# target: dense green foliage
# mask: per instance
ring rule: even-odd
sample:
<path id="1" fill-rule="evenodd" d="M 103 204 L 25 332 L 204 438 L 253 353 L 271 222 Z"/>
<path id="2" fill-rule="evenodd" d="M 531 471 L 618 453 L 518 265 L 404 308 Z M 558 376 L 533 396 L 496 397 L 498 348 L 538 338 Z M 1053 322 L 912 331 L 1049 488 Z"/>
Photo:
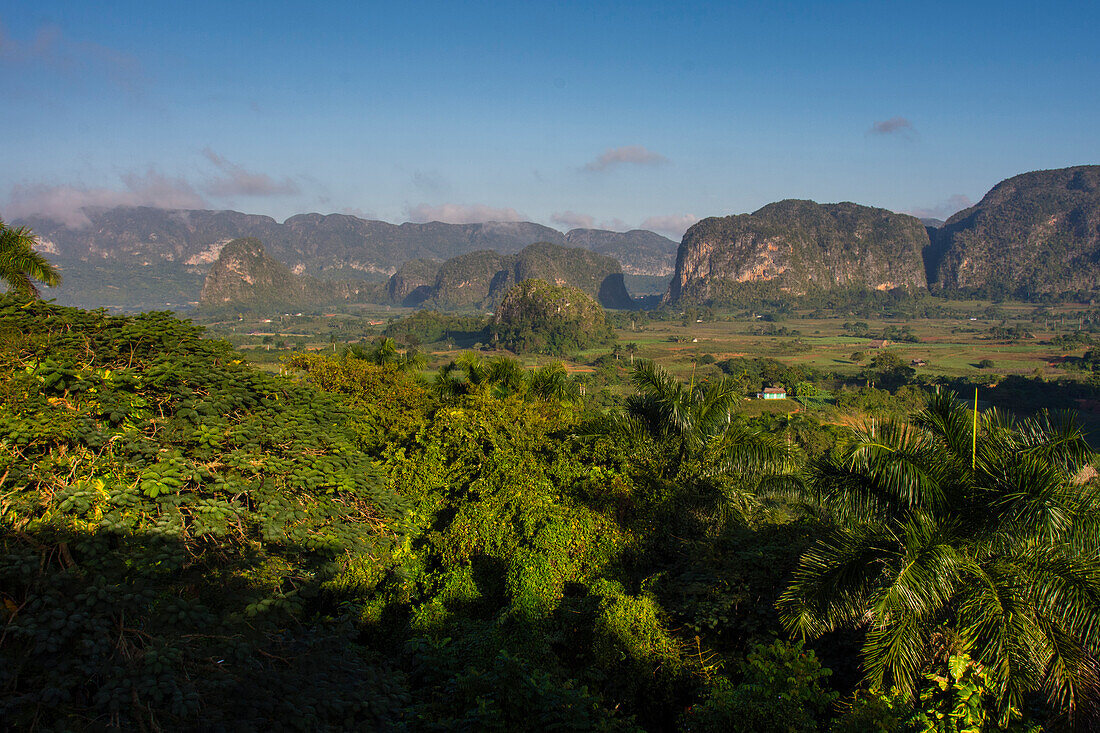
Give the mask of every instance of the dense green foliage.
<path id="1" fill-rule="evenodd" d="M 7 615 L 0 678 L 3 718 L 16 726 L 78 727 L 238 723 L 251 727 L 273 718 L 298 717 L 315 708 L 322 719 L 384 722 L 402 700 L 399 686 L 385 666 L 368 655 L 347 657 L 332 651 L 356 644 L 354 632 L 327 598 L 326 585 L 350 562 L 375 562 L 401 545 L 408 504 L 386 486 L 380 468 L 363 452 L 351 413 L 337 399 L 246 367 L 224 344 L 200 339 L 200 330 L 163 313 L 125 319 L 7 300 L 1 302 L 0 475 L 4 476 L 0 580 Z M 296 633 L 287 634 L 287 622 L 302 617 Z M 316 685 L 300 685 L 306 675 L 316 676 Z"/>
<path id="2" fill-rule="evenodd" d="M 432 310 L 420 310 L 408 316 L 397 320 L 387 325 L 381 335 L 411 346 L 427 344 L 451 342 L 468 346 L 476 342 L 488 340 L 488 319 L 478 316 L 460 316 Z"/>
<path id="3" fill-rule="evenodd" d="M 1024 703 L 1024 693 L 1042 690 L 1056 706 L 1091 720 L 1100 701 L 1094 664 L 1100 647 L 1100 555 L 1097 544 L 1100 494 L 1083 472 L 1094 457 L 1079 429 L 1067 420 L 1042 416 L 1019 423 L 995 412 L 979 416 L 947 394 L 935 397 L 913 426 L 891 422 L 863 434 L 842 453 L 816 463 L 811 481 L 817 498 L 836 520 L 836 525 L 803 556 L 793 584 L 780 602 L 787 626 L 812 637 L 848 624 L 867 627 L 863 652 L 871 685 L 913 695 L 931 656 L 969 652 L 985 667 L 999 719 L 1005 724 Z"/>
<path id="4" fill-rule="evenodd" d="M 498 307 L 490 326 L 494 338 L 500 345 L 517 353 L 530 352 L 556 354 L 565 354 L 608 343 L 614 339 L 614 335 L 601 306 L 581 290 L 565 286 L 556 286 L 541 280 L 529 279 L 518 284 L 507 293 Z"/>
<path id="5" fill-rule="evenodd" d="M 407 367 L 416 357 L 388 337 L 335 352 L 294 354 L 279 377 L 258 371 L 224 343 L 202 338 L 200 329 L 162 313 L 124 318 L 0 298 L 0 718 L 13 727 L 46 729 L 559 730 L 960 730 L 1005 719 L 1006 700 L 1024 716 L 1058 722 L 1070 711 L 1087 724 L 1087 677 L 1078 676 L 1049 696 L 1032 696 L 1042 648 L 1027 656 L 1013 640 L 1009 683 L 987 634 L 965 622 L 970 606 L 917 619 L 929 642 L 906 657 L 906 686 L 884 690 L 899 675 L 877 676 L 876 629 L 841 630 L 804 643 L 789 638 L 776 601 L 803 589 L 822 542 L 867 527 L 887 538 L 875 546 L 892 559 L 900 555 L 896 513 L 846 514 L 841 488 L 911 473 L 956 503 L 942 530 L 955 554 L 981 566 L 1004 598 L 1041 599 L 1016 616 L 1034 638 L 1056 626 L 1087 634 L 1093 540 L 1068 535 L 1095 518 L 1090 473 L 1069 471 L 1093 459 L 1069 427 L 1052 453 L 1027 452 L 1051 430 L 1041 422 L 1014 426 L 984 417 L 976 471 L 927 436 L 909 445 L 904 471 L 851 461 L 872 451 L 858 434 L 804 412 L 749 417 L 741 394 L 769 377 L 783 379 L 801 406 L 830 410 L 843 400 L 903 417 L 930 398 L 919 388 L 823 388 L 811 371 L 753 359 L 706 365 L 685 385 L 652 363 L 604 354 L 596 375 L 631 380 L 634 392 L 619 404 L 580 393 L 581 381 L 556 362 L 528 371 L 513 359 L 462 354 L 429 381 Z M 1057 542 L 1040 560 L 1081 572 L 1078 585 L 1014 586 L 995 573 L 1038 544 L 1035 526 Z M 1060 460 L 1053 479 L 1025 496 L 992 478 L 1043 466 L 1051 455 Z M 1088 635 L 1075 649 L 1086 673 L 1095 653 Z M 984 497 L 1003 498 L 1003 512 L 972 508 Z M 853 596 L 822 593 L 822 602 L 854 605 Z M 868 367 L 888 375 L 897 367 L 883 357 Z M 1078 612 L 1053 618 L 1051 604 Z"/>

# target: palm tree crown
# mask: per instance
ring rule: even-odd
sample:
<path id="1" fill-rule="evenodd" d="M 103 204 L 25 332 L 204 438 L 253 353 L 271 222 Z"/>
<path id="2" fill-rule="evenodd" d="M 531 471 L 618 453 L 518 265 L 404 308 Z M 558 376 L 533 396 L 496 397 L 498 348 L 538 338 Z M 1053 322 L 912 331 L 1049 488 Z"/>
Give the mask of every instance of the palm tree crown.
<path id="1" fill-rule="evenodd" d="M 735 383 L 727 379 L 697 384 L 693 381 L 686 386 L 652 361 L 639 361 L 632 372 L 632 381 L 638 392 L 627 400 L 625 412 L 620 419 L 626 432 L 644 433 L 674 452 L 675 459 L 668 467 L 673 474 L 688 472 L 706 476 L 737 470 L 773 472 L 794 468 L 794 456 L 780 438 L 767 433 L 749 430 L 731 419 L 742 396 Z"/>
<path id="2" fill-rule="evenodd" d="M 53 265 L 34 249 L 36 238 L 28 227 L 10 227 L 0 220 L 0 279 L 7 284 L 9 290 L 23 297 L 37 299 L 40 295 L 35 280 L 51 287 L 59 285 L 62 277 Z"/>
<path id="3" fill-rule="evenodd" d="M 866 633 L 862 654 L 869 682 L 880 689 L 894 688 L 911 696 L 927 667 L 957 650 L 967 652 L 985 667 L 999 694 L 999 714 L 1004 722 L 1029 691 L 1043 691 L 1057 708 L 1077 717 L 1091 715 L 1100 693 L 1100 488 L 1085 469 L 1094 457 L 1080 429 L 1068 418 L 1056 419 L 1046 414 L 1018 422 L 994 411 L 979 417 L 950 394 L 935 397 L 914 425 L 886 424 L 876 433 L 860 431 L 845 452 L 819 461 L 812 468 L 811 491 L 836 521 L 832 530 L 802 557 L 793 582 L 779 602 L 786 627 L 811 638 L 841 627 L 862 627 Z"/>

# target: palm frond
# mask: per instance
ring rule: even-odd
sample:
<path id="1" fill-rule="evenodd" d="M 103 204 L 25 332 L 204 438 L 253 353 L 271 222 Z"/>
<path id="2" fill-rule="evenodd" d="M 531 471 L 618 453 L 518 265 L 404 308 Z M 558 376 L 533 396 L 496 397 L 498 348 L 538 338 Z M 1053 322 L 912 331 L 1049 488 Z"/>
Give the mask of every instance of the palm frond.
<path id="1" fill-rule="evenodd" d="M 4 281 L 12 291 L 22 296 L 37 299 L 40 293 L 34 281 L 38 281 L 53 288 L 61 283 L 61 276 L 57 269 L 44 257 L 33 249 L 37 239 L 28 227 L 9 227 L 0 219 L 0 280 Z"/>
<path id="2" fill-rule="evenodd" d="M 945 454 L 943 458 L 960 466 L 969 466 L 972 445 L 973 427 L 973 416 L 966 404 L 951 393 L 946 391 L 931 397 L 925 409 L 915 417 L 915 424 L 931 431 L 934 440 L 942 446 Z"/>
<path id="3" fill-rule="evenodd" d="M 1014 543 L 1033 537 L 1047 543 L 1061 541 L 1073 530 L 1078 514 L 1075 492 L 1066 475 L 1042 457 L 1031 453 L 1017 453 L 998 456 L 996 463 L 990 467 L 991 460 L 984 460 L 982 471 L 987 474 L 981 484 L 980 494 L 987 511 L 986 517 L 994 523 L 997 532 L 1008 535 Z"/>
<path id="4" fill-rule="evenodd" d="M 564 401 L 573 400 L 579 398 L 579 390 L 575 381 L 570 378 L 563 362 L 554 362 L 538 368 L 531 374 L 530 383 L 530 391 L 536 396 L 542 399 Z"/>
<path id="5" fill-rule="evenodd" d="M 800 559 L 791 584 L 776 603 L 782 622 L 789 631 L 811 638 L 847 625 L 853 625 L 864 619 L 875 592 L 878 577 L 898 556 L 890 537 L 879 528 L 868 525 L 849 526 L 835 530 L 808 549 Z"/>
<path id="6" fill-rule="evenodd" d="M 890 623 L 872 627 L 867 634 L 861 651 L 866 667 L 866 678 L 872 687 L 879 689 L 899 689 L 908 699 L 913 697 L 923 668 L 927 661 L 927 645 L 934 627 L 913 616 L 901 616 Z"/>
<path id="7" fill-rule="evenodd" d="M 736 475 L 752 474 L 773 475 L 793 471 L 799 464 L 800 450 L 784 441 L 780 436 L 739 425 L 732 425 L 704 452 L 703 469 L 707 475 L 725 474 Z"/>
<path id="8" fill-rule="evenodd" d="M 1027 453 L 1036 455 L 1064 468 L 1067 472 L 1074 473 L 1097 458 L 1096 454 L 1089 444 L 1082 427 L 1073 413 L 1062 411 L 1051 412 L 1045 410 L 1022 421 L 1019 432 L 1022 446 Z"/>

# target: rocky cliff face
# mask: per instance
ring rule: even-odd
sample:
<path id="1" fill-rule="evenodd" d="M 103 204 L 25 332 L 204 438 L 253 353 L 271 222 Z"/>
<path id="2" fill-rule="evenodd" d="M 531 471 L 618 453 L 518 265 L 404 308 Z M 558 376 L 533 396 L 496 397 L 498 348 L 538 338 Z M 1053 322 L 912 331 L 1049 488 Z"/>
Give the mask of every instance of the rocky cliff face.
<path id="1" fill-rule="evenodd" d="M 365 282 L 342 282 L 322 281 L 307 275 L 298 275 L 282 263 L 267 255 L 262 243 L 257 238 L 239 238 L 225 243 L 204 282 L 200 297 L 200 305 L 209 308 L 232 306 L 255 308 L 267 308 L 315 306 L 340 302 L 358 302 L 373 295 L 377 287 Z"/>
<path id="2" fill-rule="evenodd" d="M 583 249 L 564 247 L 544 242 L 532 245 L 511 256 L 503 255 L 493 251 L 474 252 L 451 259 L 441 265 L 426 301 L 439 308 L 493 308 L 509 288 L 525 280 L 535 278 L 557 285 L 578 288 L 607 307 L 628 308 L 634 303 L 625 287 L 618 261 Z"/>
<path id="3" fill-rule="evenodd" d="M 1095 165 L 1026 173 L 998 183 L 977 205 L 953 215 L 937 233 L 935 249 L 940 253 L 933 269 L 934 285 L 945 290 L 981 290 L 990 295 L 1002 295 L 1027 299 L 1038 295 L 1080 291 L 1087 293 L 1100 290 L 1100 167 Z"/>
<path id="4" fill-rule="evenodd" d="M 665 298 L 665 303 L 720 301 L 761 282 L 781 292 L 797 295 L 817 290 L 854 287 L 884 290 L 899 288 L 914 289 L 926 286 L 922 252 L 929 242 L 924 226 L 914 217 L 850 203 L 820 204 L 810 201 L 787 200 L 766 206 L 752 214 L 705 219 L 691 227 L 685 235 L 678 253 L 676 270 Z"/>

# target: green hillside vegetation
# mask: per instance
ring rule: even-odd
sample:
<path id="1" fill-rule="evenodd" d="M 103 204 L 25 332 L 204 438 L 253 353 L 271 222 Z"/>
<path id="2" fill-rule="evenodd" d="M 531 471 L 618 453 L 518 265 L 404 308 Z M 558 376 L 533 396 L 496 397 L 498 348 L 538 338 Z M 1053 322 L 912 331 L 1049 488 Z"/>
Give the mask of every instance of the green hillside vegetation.
<path id="1" fill-rule="evenodd" d="M 619 263 L 611 258 L 580 248 L 569 248 L 545 242 L 529 245 L 514 255 L 507 256 L 491 251 L 474 252 L 451 259 L 439 266 L 435 280 L 425 299 L 431 306 L 439 308 L 474 308 L 493 310 L 511 287 L 525 280 L 535 278 L 580 289 L 607 307 L 630 308 L 634 303 L 625 286 Z"/>
<path id="2" fill-rule="evenodd" d="M 1038 409 L 1093 394 L 1093 315 L 1075 314 L 1059 345 L 1076 350 L 1072 383 L 986 375 L 981 397 L 1037 411 L 1021 418 L 957 400 L 949 387 L 974 386 L 960 377 L 928 379 L 893 347 L 865 351 L 868 337 L 895 327 L 868 316 L 850 317 L 842 329 L 862 336 L 808 336 L 821 322 L 777 312 L 746 325 L 787 328 L 781 337 L 739 333 L 740 343 L 767 343 L 783 360 L 734 352 L 703 353 L 684 334 L 713 338 L 721 325 L 706 311 L 613 314 L 635 341 L 530 369 L 509 355 L 447 351 L 425 365 L 411 338 L 452 338 L 481 319 L 426 312 L 389 324 L 392 335 L 284 354 L 278 375 L 261 371 L 227 344 L 164 312 L 119 318 L 6 295 L 0 303 L 0 719 L 14 729 L 590 730 L 831 731 L 1089 730 L 1100 704 L 1094 672 L 1100 664 L 1100 490 L 1094 454 L 1074 419 Z M 606 317 L 584 292 L 526 280 L 509 291 L 496 314 L 553 324 L 579 311 L 586 336 Z M 989 337 L 1028 340 L 1002 309 L 989 305 Z M 746 401 L 745 395 L 778 381 L 790 399 Z M 836 354 L 850 372 L 827 371 Z M 831 355 L 816 361 L 808 339 Z M 579 333 L 554 332 L 557 345 Z"/>
<path id="3" fill-rule="evenodd" d="M 200 306 L 209 311 L 229 309 L 265 312 L 367 300 L 377 300 L 378 287 L 363 283 L 322 281 L 307 275 L 296 275 L 284 264 L 267 255 L 263 244 L 255 238 L 240 238 L 227 243 L 221 250 L 204 282 L 200 297 Z"/>
<path id="4" fill-rule="evenodd" d="M 387 301 L 396 305 L 415 306 L 420 305 L 431 296 L 431 289 L 442 264 L 438 260 L 422 259 L 414 259 L 403 264 L 393 276 L 387 281 L 385 291 Z"/>
<path id="5" fill-rule="evenodd" d="M 874 290 L 914 290 L 927 286 L 921 252 L 928 246 L 928 236 L 922 223 L 914 217 L 850 203 L 830 204 L 789 200 L 768 205 L 751 214 L 705 219 L 692 226 L 684 236 L 666 300 L 669 304 L 722 302 L 737 296 L 740 289 L 764 286 L 791 296 L 846 287 Z"/>
<path id="6" fill-rule="evenodd" d="M 513 287 L 503 298 L 491 322 L 490 330 L 495 341 L 505 348 L 518 353 L 528 352 L 558 354 L 573 352 L 608 343 L 614 339 L 613 331 L 601 306 L 585 293 L 576 288 L 552 285 L 542 280 L 528 279 Z"/>
<path id="7" fill-rule="evenodd" d="M 484 250 L 461 255 L 446 261 L 440 267 L 428 296 L 431 305 L 441 308 L 489 308 L 493 303 L 489 300 L 494 281 L 498 279 L 498 272 L 502 281 L 507 279 L 505 268 L 509 258 L 494 251 Z"/>
<path id="8" fill-rule="evenodd" d="M 1072 294 L 1081 301 L 1096 296 L 1100 275 L 1100 166 L 1080 166 L 1064 169 L 1026 173 L 999 183 L 975 206 L 953 215 L 937 233 L 935 278 L 940 288 L 984 295 L 1030 299 L 1054 293 Z"/>
<path id="9" fill-rule="evenodd" d="M 367 655 L 344 656 L 343 648 L 357 649 L 355 634 L 332 605 L 332 592 L 349 568 L 391 556 L 407 540 L 409 502 L 387 486 L 384 474 L 361 447 L 366 436 L 352 412 L 336 398 L 246 366 L 225 344 L 201 339 L 200 329 L 162 313 L 123 318 L 9 300 L 0 301 L 0 384 L 0 475 L 4 476 L 0 549 L 0 594 L 5 607 L 0 713 L 9 725 L 72 728 L 189 724 L 262 726 L 264 720 L 297 718 L 316 705 L 328 715 L 384 722 L 401 699 L 400 686 L 385 665 Z M 282 631 L 294 618 L 297 633 Z"/>

